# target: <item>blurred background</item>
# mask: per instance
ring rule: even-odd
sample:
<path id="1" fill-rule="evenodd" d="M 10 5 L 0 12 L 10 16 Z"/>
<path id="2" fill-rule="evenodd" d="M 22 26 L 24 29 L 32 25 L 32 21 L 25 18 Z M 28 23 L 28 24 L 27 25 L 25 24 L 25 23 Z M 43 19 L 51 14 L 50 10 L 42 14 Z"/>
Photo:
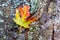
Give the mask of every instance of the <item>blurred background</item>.
<path id="1" fill-rule="evenodd" d="M 60 40 L 60 0 L 0 0 L 0 40 Z M 30 24 L 30 28 L 28 29 L 21 28 L 21 29 L 18 28 L 18 24 L 17 26 L 16 23 L 12 20 L 15 16 L 16 8 L 21 7 L 19 6 L 24 6 L 25 5 L 29 5 L 30 7 L 30 13 L 32 16 L 36 16 L 38 20 L 35 22 L 33 22 Z M 19 29 L 19 33 L 18 35 L 18 31 Z"/>

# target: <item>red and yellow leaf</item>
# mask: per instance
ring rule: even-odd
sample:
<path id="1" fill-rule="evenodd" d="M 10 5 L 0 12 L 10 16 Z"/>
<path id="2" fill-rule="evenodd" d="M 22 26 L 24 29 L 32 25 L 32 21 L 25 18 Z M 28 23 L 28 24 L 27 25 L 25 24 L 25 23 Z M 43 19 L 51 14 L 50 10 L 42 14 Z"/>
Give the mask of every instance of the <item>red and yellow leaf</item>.
<path id="1" fill-rule="evenodd" d="M 36 17 L 30 17 L 30 12 L 29 12 L 30 6 L 27 6 L 25 5 L 24 7 L 20 7 L 18 9 L 16 9 L 16 15 L 15 15 L 15 18 L 13 18 L 14 22 L 22 27 L 23 26 L 24 28 L 29 28 L 30 23 L 31 24 L 34 21 L 36 20 Z M 30 17 L 30 18 L 29 17 Z M 27 20 L 28 19 L 28 20 Z"/>

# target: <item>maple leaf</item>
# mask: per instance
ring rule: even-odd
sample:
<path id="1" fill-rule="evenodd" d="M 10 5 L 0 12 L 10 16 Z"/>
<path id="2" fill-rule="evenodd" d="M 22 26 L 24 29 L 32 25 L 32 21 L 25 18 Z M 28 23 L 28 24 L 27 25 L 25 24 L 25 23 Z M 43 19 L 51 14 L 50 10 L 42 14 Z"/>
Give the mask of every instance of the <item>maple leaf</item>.
<path id="1" fill-rule="evenodd" d="M 20 7 L 16 9 L 16 14 L 15 14 L 15 18 L 13 18 L 13 19 L 16 24 L 20 25 L 20 27 L 29 28 L 29 26 L 32 22 L 36 20 L 36 17 L 30 17 L 30 12 L 29 12 L 30 6 L 27 6 L 25 5 L 24 7 Z M 30 17 L 30 18 L 29 18 Z"/>

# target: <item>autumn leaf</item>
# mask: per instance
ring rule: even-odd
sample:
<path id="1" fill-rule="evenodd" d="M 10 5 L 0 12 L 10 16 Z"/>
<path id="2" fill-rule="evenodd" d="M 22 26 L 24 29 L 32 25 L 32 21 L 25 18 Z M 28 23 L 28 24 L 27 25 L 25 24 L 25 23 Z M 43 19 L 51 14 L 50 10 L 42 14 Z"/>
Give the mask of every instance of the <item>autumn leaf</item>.
<path id="1" fill-rule="evenodd" d="M 29 26 L 32 22 L 36 20 L 36 17 L 30 17 L 30 10 L 29 12 L 30 6 L 26 6 L 25 4 L 25 6 L 17 8 L 16 11 L 15 18 L 13 18 L 14 22 L 18 25 L 20 25 L 20 27 L 29 28 Z"/>

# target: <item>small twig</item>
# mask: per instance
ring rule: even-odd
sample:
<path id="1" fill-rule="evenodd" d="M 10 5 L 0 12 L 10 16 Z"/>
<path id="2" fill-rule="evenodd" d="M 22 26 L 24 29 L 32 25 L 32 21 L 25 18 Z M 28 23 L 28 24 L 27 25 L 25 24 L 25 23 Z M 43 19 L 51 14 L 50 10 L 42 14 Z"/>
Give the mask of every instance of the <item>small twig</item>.
<path id="1" fill-rule="evenodd" d="M 54 29 L 51 31 L 53 31 L 52 34 L 52 40 L 54 40 Z"/>

